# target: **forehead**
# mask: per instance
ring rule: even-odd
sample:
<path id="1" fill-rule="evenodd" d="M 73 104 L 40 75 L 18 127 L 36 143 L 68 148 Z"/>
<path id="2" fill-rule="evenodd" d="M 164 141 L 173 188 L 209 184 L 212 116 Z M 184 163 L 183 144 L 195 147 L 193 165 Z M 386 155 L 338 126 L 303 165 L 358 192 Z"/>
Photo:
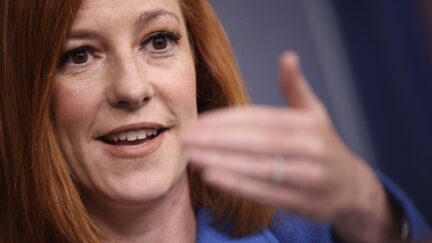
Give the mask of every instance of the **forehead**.
<path id="1" fill-rule="evenodd" d="M 182 20 L 182 14 L 178 0 L 84 0 L 81 5 L 74 22 L 74 26 L 78 25 L 82 22 L 94 21 L 102 17 L 111 19 L 113 21 L 121 20 L 121 22 L 125 23 L 129 20 L 135 20 L 135 18 L 144 12 L 147 12 L 153 10 L 165 10 L 176 15 L 178 19 Z"/>

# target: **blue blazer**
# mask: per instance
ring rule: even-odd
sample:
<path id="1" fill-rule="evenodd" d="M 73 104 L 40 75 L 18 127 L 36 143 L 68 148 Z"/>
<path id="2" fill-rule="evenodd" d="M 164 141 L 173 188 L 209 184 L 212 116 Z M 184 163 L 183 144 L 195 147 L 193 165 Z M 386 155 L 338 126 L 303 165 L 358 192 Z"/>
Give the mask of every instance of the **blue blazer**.
<path id="1" fill-rule="evenodd" d="M 209 209 L 203 208 L 197 212 L 197 225 L 198 229 L 197 238 L 197 243 L 292 243 L 335 243 L 340 242 L 334 234 L 329 224 L 323 224 L 315 223 L 284 213 L 284 222 L 273 223 L 267 228 L 255 234 L 236 238 L 230 237 L 228 230 L 218 228 L 212 225 L 213 215 Z M 412 241 L 423 239 L 431 236 L 431 230 L 409 198 L 390 180 L 378 172 L 378 176 L 387 191 L 389 196 L 393 199 L 402 211 L 409 226 L 409 236 Z"/>

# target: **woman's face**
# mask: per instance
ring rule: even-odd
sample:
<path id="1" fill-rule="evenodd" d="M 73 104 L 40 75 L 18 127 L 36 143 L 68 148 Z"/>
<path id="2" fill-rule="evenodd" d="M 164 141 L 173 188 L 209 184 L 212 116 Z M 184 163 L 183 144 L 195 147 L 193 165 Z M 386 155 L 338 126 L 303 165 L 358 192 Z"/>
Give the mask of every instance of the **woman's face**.
<path id="1" fill-rule="evenodd" d="M 186 162 L 181 153 L 180 132 L 187 122 L 197 116 L 194 60 L 188 39 L 184 20 L 177 0 L 84 0 L 73 24 L 57 74 L 54 87 L 54 109 L 55 125 L 58 131 L 63 151 L 75 177 L 83 190 L 93 198 L 123 203 L 140 203 L 156 199 L 166 194 L 185 173 Z"/>

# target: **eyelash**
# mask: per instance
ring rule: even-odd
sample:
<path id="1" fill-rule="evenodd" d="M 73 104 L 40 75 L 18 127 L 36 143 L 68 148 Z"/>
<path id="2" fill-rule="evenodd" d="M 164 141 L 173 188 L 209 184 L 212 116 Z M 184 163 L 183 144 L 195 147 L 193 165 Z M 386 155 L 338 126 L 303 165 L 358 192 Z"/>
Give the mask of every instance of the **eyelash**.
<path id="1" fill-rule="evenodd" d="M 85 44 L 84 44 L 77 47 L 65 52 L 61 57 L 60 60 L 60 66 L 64 66 L 69 59 L 74 55 L 78 53 L 85 52 L 85 53 L 94 54 L 95 50 L 96 52 L 95 48 Z"/>
<path id="2" fill-rule="evenodd" d="M 143 47 L 152 41 L 159 38 L 166 38 L 171 41 L 173 41 L 176 43 L 182 38 L 182 34 L 177 31 L 173 31 L 161 30 L 162 31 L 157 31 L 152 33 L 146 38 L 142 44 Z"/>
<path id="3" fill-rule="evenodd" d="M 142 42 L 141 46 L 143 47 L 155 40 L 159 38 L 166 38 L 170 41 L 172 41 L 176 43 L 182 38 L 182 36 L 178 31 L 174 31 L 160 30 L 162 31 L 157 31 L 152 33 Z M 61 56 L 60 61 L 60 67 L 64 66 L 69 59 L 73 56 L 78 53 L 84 52 L 92 55 L 96 50 L 92 47 L 86 44 L 82 45 L 67 51 Z"/>

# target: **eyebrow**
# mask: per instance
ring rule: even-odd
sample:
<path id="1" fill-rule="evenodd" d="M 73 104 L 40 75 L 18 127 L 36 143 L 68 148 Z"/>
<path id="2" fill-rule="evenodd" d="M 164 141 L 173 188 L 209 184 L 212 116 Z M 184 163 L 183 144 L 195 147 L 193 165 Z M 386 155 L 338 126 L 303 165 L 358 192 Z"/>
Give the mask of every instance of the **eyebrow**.
<path id="1" fill-rule="evenodd" d="M 167 10 L 163 9 L 159 8 L 161 9 L 155 9 L 146 11 L 139 15 L 137 19 L 134 24 L 136 30 L 140 25 L 145 25 L 161 16 L 170 16 L 177 20 L 179 23 L 180 21 L 179 17 L 175 14 Z M 87 29 L 81 29 L 83 30 L 73 31 L 69 34 L 68 39 L 78 39 L 78 40 L 82 39 L 99 40 L 103 38 L 98 34 Z"/>
<path id="2" fill-rule="evenodd" d="M 93 40 L 98 39 L 102 39 L 102 37 L 98 34 L 89 30 L 85 29 L 81 29 L 83 30 L 75 31 L 71 32 L 68 37 L 68 39 L 88 39 Z"/>
<path id="3" fill-rule="evenodd" d="M 150 10 L 144 12 L 139 16 L 134 25 L 136 29 L 139 25 L 145 25 L 152 21 L 161 16 L 170 16 L 177 20 L 179 23 L 180 21 L 180 20 L 178 16 L 172 12 L 169 11 L 161 8 L 156 9 Z"/>

